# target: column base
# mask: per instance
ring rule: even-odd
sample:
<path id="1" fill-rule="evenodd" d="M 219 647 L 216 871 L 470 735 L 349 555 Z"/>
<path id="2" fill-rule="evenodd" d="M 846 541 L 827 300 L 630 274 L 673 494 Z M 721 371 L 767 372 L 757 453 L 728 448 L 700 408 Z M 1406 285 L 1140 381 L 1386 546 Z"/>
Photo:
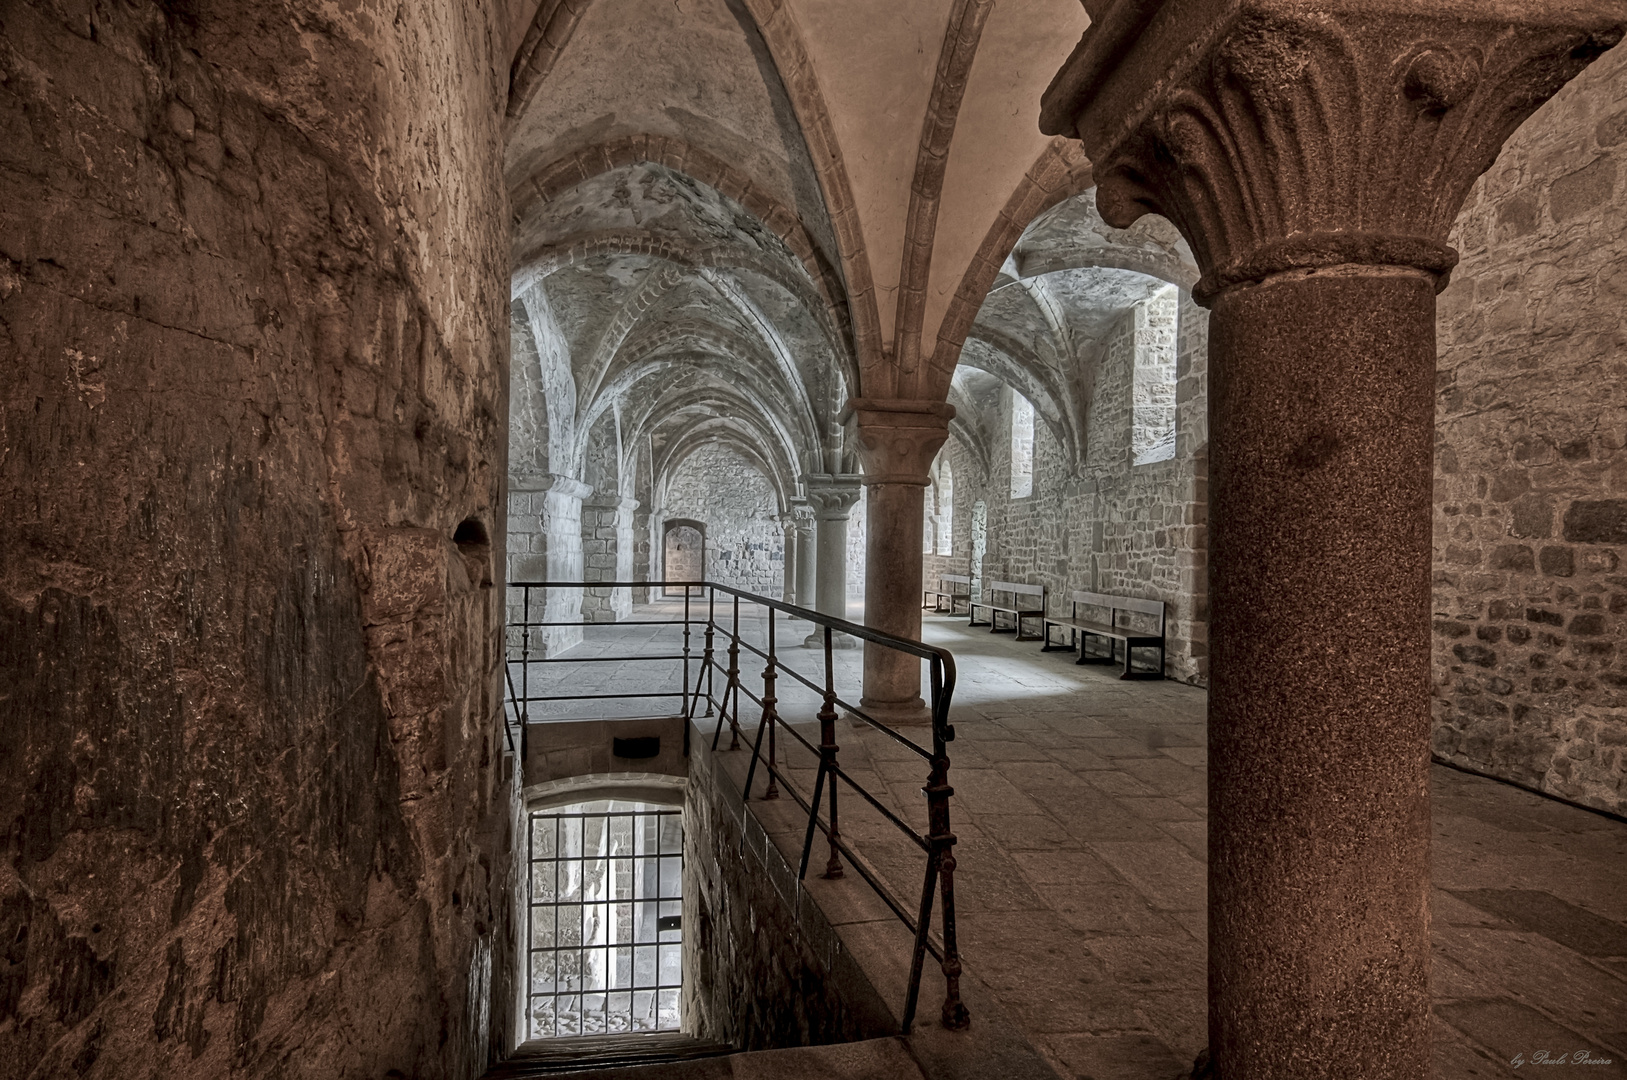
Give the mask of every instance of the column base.
<path id="1" fill-rule="evenodd" d="M 930 725 L 932 721 L 931 711 L 922 698 L 918 696 L 909 701 L 878 701 L 865 697 L 861 697 L 860 706 L 869 716 L 879 722 L 892 726 Z"/>
<path id="2" fill-rule="evenodd" d="M 837 631 L 832 633 L 832 650 L 848 650 L 858 648 L 860 643 L 852 636 L 843 632 Z M 822 649 L 824 645 L 824 635 L 823 630 L 816 627 L 804 640 L 801 647 L 809 649 Z"/>

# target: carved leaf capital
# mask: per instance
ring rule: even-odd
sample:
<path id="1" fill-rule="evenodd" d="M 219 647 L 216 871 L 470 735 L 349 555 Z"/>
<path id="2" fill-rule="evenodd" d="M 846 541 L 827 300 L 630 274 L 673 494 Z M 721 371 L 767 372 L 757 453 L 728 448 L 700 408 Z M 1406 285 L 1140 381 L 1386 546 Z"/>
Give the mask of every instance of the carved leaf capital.
<path id="1" fill-rule="evenodd" d="M 1244 0 L 1230 4 L 1228 16 L 1197 28 L 1174 17 L 1196 9 L 1192 0 L 1164 0 L 1173 15 L 1147 32 L 1163 42 L 1157 51 L 1137 45 L 1120 65 L 1157 60 L 1167 71 L 1102 75 L 1125 109 L 1119 122 L 1081 119 L 1076 127 L 1097 167 L 1099 209 L 1108 223 L 1123 228 L 1150 211 L 1169 217 L 1190 242 L 1204 275 L 1193 292 L 1202 302 L 1224 288 L 1286 271 L 1349 263 L 1409 266 L 1445 279 L 1457 257 L 1445 241 L 1465 196 L 1518 125 L 1593 59 L 1621 39 L 1627 6 L 1613 1 L 1592 5 L 1539 0 L 1513 5 L 1478 0 L 1408 5 L 1391 0 Z M 1085 109 L 1106 107 L 1101 93 Z M 1185 40 L 1168 27 L 1188 26 Z"/>

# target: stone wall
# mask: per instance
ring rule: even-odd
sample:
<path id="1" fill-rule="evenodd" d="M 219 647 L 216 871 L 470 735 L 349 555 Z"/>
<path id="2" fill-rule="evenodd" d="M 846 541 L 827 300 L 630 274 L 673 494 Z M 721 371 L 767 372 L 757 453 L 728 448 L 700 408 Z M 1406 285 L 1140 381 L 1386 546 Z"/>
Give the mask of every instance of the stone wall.
<path id="1" fill-rule="evenodd" d="M 711 581 L 778 598 L 780 592 L 784 562 L 784 539 L 777 496 L 771 484 L 755 466 L 726 444 L 708 444 L 681 463 L 668 480 L 665 502 L 666 519 L 683 518 L 706 523 L 706 576 Z"/>
<path id="2" fill-rule="evenodd" d="M 499 173 L 502 62 L 483 7 L 414 0 L 74 4 L 16 0 L 0 7 L 0 551 L 0 821 L 5 822 L 0 885 L 0 1060 L 34 1075 L 136 1078 L 476 1076 L 513 1031 L 511 792 L 501 743 L 498 580 L 502 555 L 507 276 L 505 204 Z"/>
<path id="3" fill-rule="evenodd" d="M 690 778 L 685 799 L 685 856 L 683 912 L 686 1029 L 701 1037 L 730 1042 L 746 1051 L 896 1036 L 897 1028 L 888 1008 L 770 836 L 741 800 L 739 785 L 726 773 L 703 732 L 691 731 Z"/>
<path id="4" fill-rule="evenodd" d="M 1607 53 L 1524 124 L 1468 198 L 1452 240 L 1464 256 L 1439 304 L 1439 386 L 1435 528 L 1435 750 L 1443 758 L 1592 806 L 1627 813 L 1627 571 L 1620 565 L 1627 548 L 1627 336 L 1627 93 L 1627 50 Z"/>
<path id="5" fill-rule="evenodd" d="M 581 521 L 584 571 L 584 581 L 635 581 L 635 500 L 612 495 L 589 498 L 584 502 Z M 582 609 L 585 619 L 594 622 L 612 622 L 631 617 L 633 596 L 631 587 L 590 587 L 584 590 Z"/>
<path id="6" fill-rule="evenodd" d="M 1144 316 L 1132 308 L 1118 318 L 1100 348 L 1087 424 L 1088 442 L 1084 469 L 1072 475 L 1065 452 L 1050 424 L 1039 422 L 1035 448 L 1033 495 L 1011 499 L 1008 389 L 1002 388 L 1000 403 L 987 403 L 988 414 L 1001 418 L 989 442 L 996 449 L 988 471 L 957 438 L 946 445 L 955 479 L 952 554 L 924 556 L 926 580 L 933 583 L 939 573 L 970 573 L 973 507 L 980 499 L 987 504 L 987 546 L 982 569 L 983 583 L 996 579 L 1045 585 L 1049 609 L 1066 612 L 1069 591 L 1090 590 L 1157 599 L 1166 602 L 1166 675 L 1199 685 L 1207 681 L 1207 420 L 1206 407 L 1207 314 L 1181 290 L 1176 327 L 1149 327 Z M 1141 465 L 1131 464 L 1137 331 L 1176 334 L 1175 456 Z"/>

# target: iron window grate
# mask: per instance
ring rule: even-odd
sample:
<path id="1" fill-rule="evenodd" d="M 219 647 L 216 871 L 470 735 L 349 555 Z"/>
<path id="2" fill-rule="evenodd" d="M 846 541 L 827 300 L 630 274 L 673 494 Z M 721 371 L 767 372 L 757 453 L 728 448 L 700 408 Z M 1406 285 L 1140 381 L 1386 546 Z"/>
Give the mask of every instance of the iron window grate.
<path id="1" fill-rule="evenodd" d="M 530 1039 L 680 1029 L 681 951 L 682 811 L 678 809 L 625 810 L 625 802 L 602 812 L 537 812 L 530 815 L 528 843 L 530 872 L 528 1025 Z"/>

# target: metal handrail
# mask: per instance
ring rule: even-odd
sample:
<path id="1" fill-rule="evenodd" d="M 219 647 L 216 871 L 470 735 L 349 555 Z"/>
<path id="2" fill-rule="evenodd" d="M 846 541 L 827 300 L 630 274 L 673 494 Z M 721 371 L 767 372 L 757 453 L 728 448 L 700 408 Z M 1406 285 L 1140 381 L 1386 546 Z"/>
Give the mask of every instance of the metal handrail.
<path id="1" fill-rule="evenodd" d="M 730 750 L 741 748 L 740 695 L 760 707 L 743 796 L 749 802 L 760 765 L 767 777 L 761 799 L 778 799 L 782 786 L 809 816 L 797 878 L 805 879 L 816 831 L 824 834 L 829 848 L 824 878 L 842 878 L 844 857 L 912 933 L 914 944 L 902 1028 L 907 1035 L 915 1017 L 925 956 L 930 953 L 940 964 L 947 986 L 941 1021 L 951 1030 L 967 1027 L 970 1016 L 959 995 L 960 968 L 954 902 L 955 839 L 950 823 L 947 744 L 955 738 L 949 715 L 956 679 L 955 659 L 947 650 L 719 583 L 650 581 L 636 582 L 535 581 L 510 583 L 509 588 L 523 590 L 520 657 L 507 660 L 521 665 L 518 705 L 523 743 L 528 701 L 599 700 L 610 698 L 680 698 L 688 721 L 717 714 L 711 747 L 716 750 L 726 723 L 731 733 Z M 530 634 L 533 627 L 655 625 L 683 626 L 683 651 L 655 656 L 578 657 L 579 662 L 683 661 L 682 683 L 678 693 L 529 695 Z M 928 661 L 931 696 L 931 747 L 923 746 L 836 694 L 832 643 L 838 633 Z M 839 764 L 835 730 L 839 709 L 927 758 L 928 832 L 923 836 L 873 795 Z M 926 853 L 925 874 L 915 915 L 841 835 L 837 780 L 846 785 Z M 615 623 L 531 621 L 531 593 L 538 589 L 665 589 L 682 589 L 683 619 L 672 621 L 630 619 Z M 823 686 L 779 662 L 775 632 L 780 614 L 822 627 L 824 671 Z M 780 720 L 776 683 L 782 672 L 821 696 L 819 746 Z M 799 791 L 777 761 L 777 738 L 780 728 L 820 759 L 811 796 Z M 741 637 L 740 603 L 768 610 L 767 649 Z M 742 649 L 765 660 L 762 695 L 744 685 L 739 660 Z M 704 646 L 692 679 L 692 628 L 704 626 Z M 691 602 L 698 588 L 706 602 L 705 619 L 697 617 Z M 931 926 L 935 900 L 941 917 L 941 936 L 935 941 Z M 726 625 L 718 619 L 717 602 L 726 597 L 730 611 Z M 715 674 L 722 676 L 722 693 L 716 693 Z"/>

